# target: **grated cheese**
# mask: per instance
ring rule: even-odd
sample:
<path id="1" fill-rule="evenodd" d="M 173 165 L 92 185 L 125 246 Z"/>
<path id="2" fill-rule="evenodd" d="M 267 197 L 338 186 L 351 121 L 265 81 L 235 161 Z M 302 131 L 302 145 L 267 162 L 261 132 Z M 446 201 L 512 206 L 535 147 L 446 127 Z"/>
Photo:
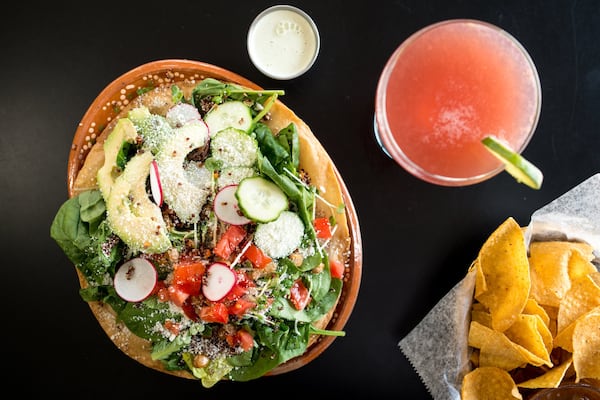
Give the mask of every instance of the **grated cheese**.
<path id="1" fill-rule="evenodd" d="M 185 157 L 193 150 L 205 145 L 208 139 L 208 132 L 202 124 L 191 123 L 180 128 L 175 129 L 173 137 L 164 144 L 156 156 L 158 164 L 164 199 L 178 216 L 182 222 L 189 223 L 199 222 L 200 212 L 209 195 L 212 184 L 212 173 L 205 168 L 189 162 L 184 168 Z"/>
<path id="2" fill-rule="evenodd" d="M 290 211 L 283 211 L 277 219 L 271 222 L 264 224 L 260 224 L 257 226 L 254 238 L 254 243 L 271 258 L 282 258 L 287 256 L 299 247 L 302 241 L 304 234 L 304 224 L 298 215 Z"/>
<path id="3" fill-rule="evenodd" d="M 238 184 L 242 179 L 253 176 L 257 173 L 254 168 L 246 167 L 229 167 L 231 168 L 226 168 L 221 171 L 217 180 L 217 189 L 233 184 Z"/>
<path id="4" fill-rule="evenodd" d="M 211 140 L 211 154 L 213 158 L 222 162 L 225 167 L 239 166 L 240 167 L 251 167 L 256 163 L 258 156 L 258 145 L 255 139 L 244 132 L 233 128 L 229 128 L 218 132 Z"/>

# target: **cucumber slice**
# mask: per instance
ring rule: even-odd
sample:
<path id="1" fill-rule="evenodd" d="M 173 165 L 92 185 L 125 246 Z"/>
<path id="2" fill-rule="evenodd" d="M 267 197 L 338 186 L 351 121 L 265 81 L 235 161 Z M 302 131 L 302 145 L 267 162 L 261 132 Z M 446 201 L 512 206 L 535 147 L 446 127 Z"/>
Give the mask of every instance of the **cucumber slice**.
<path id="1" fill-rule="evenodd" d="M 258 156 L 258 145 L 255 139 L 243 131 L 233 128 L 227 128 L 217 133 L 211 140 L 211 156 L 216 160 L 222 163 L 223 168 L 230 167 L 252 167 L 256 163 Z"/>
<path id="2" fill-rule="evenodd" d="M 252 117 L 250 108 L 241 101 L 230 101 L 217 105 L 208 112 L 205 117 L 205 121 L 209 128 L 209 131 L 211 135 L 228 128 L 235 128 L 247 132 L 250 130 L 252 123 Z"/>
<path id="3" fill-rule="evenodd" d="M 513 176 L 517 181 L 526 185 L 534 189 L 540 189 L 543 179 L 543 173 L 534 165 L 522 156 L 513 150 L 505 143 L 493 136 L 487 136 L 482 141 L 483 145 L 496 157 L 504 163 L 506 172 Z"/>
<path id="4" fill-rule="evenodd" d="M 254 237 L 254 243 L 264 252 L 270 257 L 274 259 L 286 257 L 301 245 L 304 234 L 304 225 L 301 219 L 296 213 L 289 211 L 283 211 L 276 220 L 270 222 L 265 224 L 258 224 Z"/>
<path id="5" fill-rule="evenodd" d="M 255 176 L 246 178 L 241 181 L 236 192 L 236 196 L 238 203 L 240 209 L 246 217 L 258 222 L 269 222 L 277 219 L 282 212 L 288 208 L 288 199 L 284 192 L 274 183 L 260 176 Z"/>
<path id="6" fill-rule="evenodd" d="M 227 167 L 220 170 L 216 183 L 218 190 L 226 186 L 234 184 L 236 185 L 245 178 L 257 175 L 257 173 L 255 169 L 251 167 Z"/>

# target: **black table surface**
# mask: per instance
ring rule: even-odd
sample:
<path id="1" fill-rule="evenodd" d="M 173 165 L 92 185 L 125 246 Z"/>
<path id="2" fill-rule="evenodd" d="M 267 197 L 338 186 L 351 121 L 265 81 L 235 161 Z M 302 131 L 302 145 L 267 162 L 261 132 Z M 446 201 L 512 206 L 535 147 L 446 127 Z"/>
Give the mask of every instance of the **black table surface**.
<path id="1" fill-rule="evenodd" d="M 600 3 L 596 0 L 566 1 L 524 0 L 290 1 L 311 15 L 321 32 L 321 49 L 316 64 L 307 74 L 290 81 L 277 81 L 263 76 L 251 63 L 246 48 L 246 33 L 253 18 L 273 1 L 233 1 L 223 2 L 186 1 L 156 2 L 16 2 L 4 7 L 0 15 L 0 197 L 2 244 L 2 339 L 4 372 L 3 388 L 13 388 L 24 394 L 80 394 L 88 398 L 158 398 L 188 396 L 204 399 L 230 399 L 234 396 L 298 398 L 318 394 L 353 397 L 429 399 L 430 395 L 398 347 L 398 343 L 463 276 L 487 236 L 510 215 L 526 226 L 532 213 L 600 170 Z M 143 63 L 166 58 L 183 58 L 211 63 L 240 74 L 263 87 L 285 89 L 284 102 L 309 124 L 336 164 L 350 192 L 358 214 L 363 245 L 363 272 L 359 295 L 345 331 L 321 356 L 299 370 L 246 383 L 222 382 L 207 390 L 197 382 L 159 373 L 130 360 L 109 341 L 78 293 L 78 283 L 74 268 L 49 235 L 50 224 L 61 203 L 67 199 L 66 172 L 71 140 L 79 121 L 96 95 L 114 78 Z M 457 188 L 436 186 L 414 178 L 388 158 L 377 145 L 372 130 L 375 90 L 380 72 L 391 53 L 408 35 L 431 23 L 452 18 L 475 18 L 496 24 L 516 37 L 527 48 L 539 71 L 542 89 L 542 109 L 537 131 L 523 154 L 542 169 L 545 179 L 541 190 L 529 189 L 504 172 L 482 184 Z"/>

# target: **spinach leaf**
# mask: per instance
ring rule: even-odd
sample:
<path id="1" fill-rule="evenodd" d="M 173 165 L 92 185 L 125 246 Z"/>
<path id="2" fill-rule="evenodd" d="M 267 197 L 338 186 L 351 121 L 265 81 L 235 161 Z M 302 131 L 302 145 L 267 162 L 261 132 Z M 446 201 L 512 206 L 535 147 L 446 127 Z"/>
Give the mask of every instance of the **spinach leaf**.
<path id="1" fill-rule="evenodd" d="M 297 267 L 299 271 L 304 272 L 310 271 L 314 269 L 319 266 L 320 263 L 322 262 L 323 258 L 320 253 L 316 252 L 316 253 L 310 256 L 305 257 L 302 262 L 302 264 L 298 267 Z"/>
<path id="2" fill-rule="evenodd" d="M 267 158 L 278 174 L 285 174 L 286 170 L 293 175 L 297 175 L 297 171 L 299 164 L 299 142 L 297 129 L 295 124 L 291 123 L 286 127 L 279 131 L 278 135 L 274 135 L 269 127 L 261 123 L 257 123 L 254 131 L 261 153 Z"/>
<path id="3" fill-rule="evenodd" d="M 267 98 L 267 96 L 275 94 L 280 95 L 284 94 L 284 90 L 253 90 L 229 83 L 225 83 L 213 78 L 206 78 L 199 83 L 192 91 L 191 100 L 193 105 L 199 108 L 203 98 L 210 96 L 215 103 L 219 104 L 227 100 L 236 100 L 240 101 L 250 99 L 256 102 L 261 97 Z"/>
<path id="4" fill-rule="evenodd" d="M 117 264 L 122 258 L 123 244 L 111 231 L 106 221 L 105 206 L 101 195 L 98 190 L 84 192 L 66 201 L 59 209 L 51 225 L 50 234 L 70 260 L 82 273 L 90 285 L 101 285 L 104 281 L 107 274 L 113 276 Z"/>
<path id="5" fill-rule="evenodd" d="M 306 274 L 305 277 L 308 281 L 307 286 L 309 288 L 313 301 L 320 302 L 323 298 L 329 291 L 331 283 L 331 276 L 329 268 L 325 268 L 319 273 L 314 273 Z"/>
<path id="6" fill-rule="evenodd" d="M 103 285 L 99 286 L 89 286 L 85 288 L 80 289 L 79 293 L 83 300 L 87 302 L 98 301 L 103 301 L 108 295 L 108 290 L 109 286 Z"/>
<path id="7" fill-rule="evenodd" d="M 124 141 L 118 153 L 117 152 L 116 163 L 117 167 L 121 169 L 121 170 L 125 169 L 127 162 L 135 155 L 137 151 L 137 147 L 132 142 Z"/>
<path id="8" fill-rule="evenodd" d="M 253 364 L 253 357 L 254 352 L 253 350 L 249 350 L 237 355 L 231 356 L 227 358 L 227 362 L 232 365 L 232 366 L 237 367 L 249 366 Z"/>
<path id="9" fill-rule="evenodd" d="M 89 232 L 93 234 L 97 229 L 99 224 L 105 217 L 106 207 L 101 192 L 98 190 L 92 190 L 83 192 L 79 195 L 80 215 L 82 221 L 88 223 L 89 227 Z"/>
<path id="10" fill-rule="evenodd" d="M 189 342 L 183 335 L 177 335 L 174 340 L 169 340 L 163 338 L 155 343 L 152 350 L 151 355 L 152 360 L 166 360 L 170 358 L 170 356 L 181 351 Z"/>
<path id="11" fill-rule="evenodd" d="M 343 283 L 341 279 L 331 278 L 329 289 L 325 295 L 318 301 L 311 302 L 305 310 L 310 317 L 312 321 L 316 321 L 328 312 L 334 307 L 340 295 Z"/>
<path id="12" fill-rule="evenodd" d="M 342 286 L 342 280 L 330 278 L 331 282 L 326 293 L 320 295 L 320 300 L 313 299 L 304 310 L 299 310 L 296 309 L 287 298 L 283 297 L 276 298 L 271 307 L 269 314 L 274 317 L 290 321 L 309 322 L 313 322 L 319 319 L 327 313 L 335 304 L 340 294 Z M 323 282 L 314 282 L 312 284 L 325 286 Z M 321 286 L 318 290 L 322 290 Z"/>
<path id="13" fill-rule="evenodd" d="M 78 197 L 73 197 L 62 204 L 52 222 L 50 232 L 50 236 L 54 239 L 65 254 L 76 266 L 81 263 L 87 258 L 86 251 L 91 241 L 88 230 L 87 224 L 81 220 L 80 213 L 80 205 Z"/>
<path id="14" fill-rule="evenodd" d="M 281 323 L 276 326 L 260 325 L 257 329 L 256 333 L 260 342 L 266 345 L 260 352 L 256 348 L 253 352 L 251 365 L 236 366 L 229 374 L 230 379 L 236 381 L 245 381 L 257 378 L 274 368 L 278 365 L 287 361 L 292 358 L 302 355 L 306 350 L 308 344 L 310 329 L 310 325 L 306 324 L 292 324 Z"/>
<path id="15" fill-rule="evenodd" d="M 155 295 L 139 303 L 132 303 L 126 302 L 124 307 L 118 311 L 117 319 L 122 321 L 132 333 L 142 338 L 150 340 L 159 340 L 164 337 L 160 333 L 156 332 L 154 328 L 157 323 L 162 324 L 167 318 L 176 318 L 176 316 L 169 308 L 168 303 L 159 301 Z"/>
<path id="16" fill-rule="evenodd" d="M 186 363 L 182 361 L 182 356 L 180 352 L 172 353 L 166 358 L 162 360 L 162 364 L 166 370 L 170 371 L 185 370 L 190 370 L 186 365 Z"/>
<path id="17" fill-rule="evenodd" d="M 261 152 L 269 161 L 274 168 L 279 173 L 283 173 L 283 168 L 290 163 L 291 159 L 287 146 L 281 144 L 272 133 L 269 127 L 261 123 L 257 123 L 254 131 L 259 148 Z"/>
<path id="18" fill-rule="evenodd" d="M 296 309 L 287 298 L 279 297 L 275 299 L 268 314 L 276 318 L 292 321 L 297 321 L 307 323 L 311 322 L 311 318 L 307 312 L 307 309 L 299 310 Z"/>
<path id="19" fill-rule="evenodd" d="M 280 144 L 285 147 L 290 157 L 290 163 L 288 166 L 291 172 L 296 173 L 299 165 L 299 159 L 300 153 L 298 132 L 295 123 L 290 123 L 288 126 L 279 131 L 277 138 Z"/>
<path id="20" fill-rule="evenodd" d="M 259 351 L 258 349 L 254 349 L 253 354 L 252 361 L 249 365 L 235 366 L 229 373 L 229 378 L 233 381 L 247 381 L 258 378 L 260 377 L 280 364 L 280 363 L 277 353 L 269 348 L 264 348 Z"/>
<path id="21" fill-rule="evenodd" d="M 75 265 L 84 275 L 88 283 L 96 285 L 102 284 L 105 280 L 106 275 L 113 277 L 118 263 L 122 260 L 124 244 L 111 231 L 106 220 L 102 220 L 94 235 L 90 237 L 89 247 L 86 250 L 86 258 L 79 264 Z"/>

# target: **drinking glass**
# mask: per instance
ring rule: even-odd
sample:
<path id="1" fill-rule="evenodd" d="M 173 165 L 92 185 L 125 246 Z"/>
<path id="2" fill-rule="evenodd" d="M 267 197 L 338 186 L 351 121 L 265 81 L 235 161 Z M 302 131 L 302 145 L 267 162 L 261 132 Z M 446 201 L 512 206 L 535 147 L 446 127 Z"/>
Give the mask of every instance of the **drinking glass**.
<path id="1" fill-rule="evenodd" d="M 519 153 L 524 150 L 536 129 L 541 107 L 541 91 L 539 77 L 533 61 L 523 46 L 510 34 L 498 27 L 487 22 L 469 19 L 454 19 L 435 23 L 414 33 L 395 50 L 387 62 L 381 74 L 376 91 L 374 130 L 378 142 L 386 154 L 413 175 L 430 183 L 448 186 L 461 186 L 474 184 L 490 178 L 503 170 L 505 166 L 482 145 L 481 140 L 488 135 L 493 135 L 507 143 L 511 149 Z"/>

